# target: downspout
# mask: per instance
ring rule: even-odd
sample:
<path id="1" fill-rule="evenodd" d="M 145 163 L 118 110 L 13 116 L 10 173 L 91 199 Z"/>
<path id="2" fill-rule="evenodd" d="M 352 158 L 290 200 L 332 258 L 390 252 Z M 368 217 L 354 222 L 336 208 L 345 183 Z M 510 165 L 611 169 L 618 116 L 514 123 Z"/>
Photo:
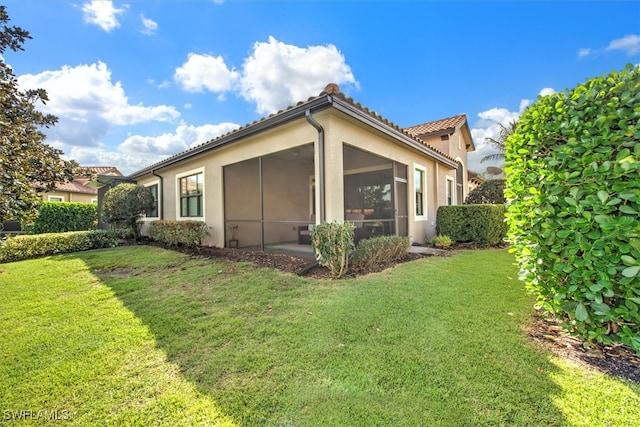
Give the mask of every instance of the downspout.
<path id="1" fill-rule="evenodd" d="M 316 184 L 319 196 L 318 215 L 318 221 L 321 223 L 325 221 L 325 191 L 324 187 L 325 177 L 325 156 L 324 152 L 325 138 L 324 128 L 312 117 L 310 109 L 305 110 L 305 117 L 309 124 L 310 124 L 318 131 L 318 146 L 319 156 L 318 160 L 319 174 L 318 181 Z"/>
<path id="2" fill-rule="evenodd" d="M 160 179 L 160 183 L 158 193 L 159 201 L 158 199 L 159 207 L 159 212 L 160 220 L 164 220 L 164 210 L 163 181 L 163 177 L 157 174 L 156 173 L 154 169 L 152 169 L 151 173 Z"/>

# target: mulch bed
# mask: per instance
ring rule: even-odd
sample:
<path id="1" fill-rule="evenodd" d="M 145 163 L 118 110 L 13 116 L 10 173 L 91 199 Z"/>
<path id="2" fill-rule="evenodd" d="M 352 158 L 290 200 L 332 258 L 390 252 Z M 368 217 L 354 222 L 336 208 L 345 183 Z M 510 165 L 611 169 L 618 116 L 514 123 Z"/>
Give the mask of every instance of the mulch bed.
<path id="1" fill-rule="evenodd" d="M 622 379 L 640 383 L 640 357 L 630 348 L 618 345 L 612 346 L 607 346 L 596 343 L 589 345 L 579 339 L 568 334 L 553 317 L 539 315 L 526 327 L 525 331 L 532 340 L 542 345 L 558 356 Z M 259 267 L 273 268 L 287 273 L 297 273 L 314 262 L 308 258 L 280 253 L 227 248 L 203 247 L 198 250 L 183 250 L 189 254 L 232 261 L 250 262 Z M 393 263 L 381 264 L 365 269 L 350 269 L 346 277 L 352 278 L 384 270 L 400 263 L 422 258 L 427 255 L 412 253 L 408 253 L 405 257 Z M 317 266 L 310 269 L 304 275 L 309 277 L 325 279 L 330 277 L 329 269 L 321 266 Z M 460 250 L 476 248 L 472 245 L 459 245 L 454 248 Z"/>

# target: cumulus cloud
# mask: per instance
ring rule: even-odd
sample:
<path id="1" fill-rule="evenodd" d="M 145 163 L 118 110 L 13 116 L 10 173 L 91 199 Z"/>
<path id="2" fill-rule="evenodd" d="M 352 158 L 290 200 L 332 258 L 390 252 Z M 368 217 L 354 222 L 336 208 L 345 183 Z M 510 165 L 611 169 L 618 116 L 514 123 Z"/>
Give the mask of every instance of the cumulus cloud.
<path id="1" fill-rule="evenodd" d="M 157 22 L 156 22 L 151 19 L 147 18 L 143 15 L 140 15 L 141 20 L 143 27 L 140 31 L 142 33 L 149 36 L 154 35 L 158 27 L 158 26 Z"/>
<path id="2" fill-rule="evenodd" d="M 211 55 L 190 53 L 186 62 L 181 66 L 177 68 L 174 74 L 174 79 L 181 88 L 189 92 L 202 92 L 206 90 L 217 93 L 221 93 L 231 90 L 239 75 L 235 70 L 228 68 L 224 60 L 220 55 L 216 57 Z"/>
<path id="3" fill-rule="evenodd" d="M 135 154 L 149 154 L 170 155 L 175 154 L 224 134 L 239 127 L 239 125 L 232 123 L 208 124 L 201 126 L 186 125 L 182 122 L 173 133 L 167 133 L 157 136 L 152 136 L 134 135 L 127 138 L 123 143 L 119 145 L 118 149 L 124 153 Z"/>
<path id="4" fill-rule="evenodd" d="M 26 74 L 18 77 L 18 83 L 22 89 L 43 88 L 48 91 L 49 101 L 41 110 L 59 117 L 60 121 L 48 134 L 49 138 L 58 139 L 71 146 L 96 146 L 112 126 L 122 126 L 152 121 L 169 122 L 178 118 L 180 114 L 174 107 L 165 105 L 147 106 L 140 104 L 131 104 L 120 82 L 111 82 L 111 72 L 103 62 L 73 67 L 65 66 L 58 70 L 44 72 L 37 74 Z"/>
<path id="5" fill-rule="evenodd" d="M 555 89 L 551 88 L 543 88 L 539 93 L 538 95 L 541 96 L 545 96 L 550 95 L 556 93 Z"/>
<path id="6" fill-rule="evenodd" d="M 329 82 L 340 84 L 346 83 L 355 84 L 356 80 L 342 53 L 333 45 L 319 46 L 311 46 L 303 48 L 281 42 L 270 36 L 267 42 L 258 42 L 254 44 L 253 53 L 244 61 L 241 83 L 241 95 L 248 101 L 256 103 L 256 109 L 258 113 L 270 113 L 319 93 Z"/>
<path id="7" fill-rule="evenodd" d="M 82 5 L 83 16 L 85 22 L 96 25 L 103 29 L 104 31 L 109 32 L 120 26 L 117 16 L 125 12 L 125 8 L 115 8 L 111 0 L 91 0 L 91 1 Z"/>
<path id="8" fill-rule="evenodd" d="M 468 165 L 469 169 L 477 172 L 482 173 L 490 166 L 503 167 L 502 162 L 497 160 L 481 162 L 482 158 L 496 152 L 495 148 L 485 143 L 486 138 L 498 139 L 500 137 L 501 125 L 508 126 L 510 122 L 517 120 L 524 111 L 531 103 L 531 99 L 523 99 L 520 102 L 518 111 L 511 111 L 506 108 L 494 108 L 478 113 L 479 120 L 471 130 L 471 134 L 476 148 L 475 152 L 469 153 L 468 160 Z M 548 94 L 551 88 L 545 88 L 540 91 L 540 94 Z"/>

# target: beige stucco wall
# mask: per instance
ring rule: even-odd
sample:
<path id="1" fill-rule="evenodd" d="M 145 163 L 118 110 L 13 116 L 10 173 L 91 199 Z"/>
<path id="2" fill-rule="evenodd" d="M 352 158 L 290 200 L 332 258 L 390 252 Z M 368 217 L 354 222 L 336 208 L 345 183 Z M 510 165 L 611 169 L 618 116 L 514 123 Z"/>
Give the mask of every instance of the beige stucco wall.
<path id="1" fill-rule="evenodd" d="M 436 162 L 432 159 L 380 132 L 374 131 L 352 118 L 333 109 L 326 109 L 313 114 L 314 118 L 325 130 L 325 208 L 327 221 L 344 221 L 343 145 L 346 144 L 408 166 L 409 235 L 414 242 L 423 242 L 434 235 L 437 207 L 446 203 L 445 183 L 447 175 L 455 178 L 455 170 Z M 202 218 L 188 218 L 205 220 L 210 229 L 211 237 L 203 243 L 210 245 L 225 246 L 224 185 L 223 167 L 250 159 L 310 143 L 314 144 L 315 158 L 315 177 L 319 176 L 318 132 L 303 117 L 289 123 L 190 159 L 157 171 L 163 178 L 163 190 L 160 199 L 164 209 L 164 219 L 178 220 L 178 194 L 177 183 L 180 176 L 202 171 L 204 175 L 204 214 Z M 278 187 L 272 192 L 265 194 L 264 203 L 280 203 L 274 196 L 279 192 L 308 192 L 308 179 L 301 178 L 301 182 L 293 183 L 280 180 L 277 176 L 264 177 Z M 419 217 L 415 216 L 414 171 L 418 167 L 426 173 L 426 215 Z M 308 204 L 294 206 L 284 205 L 268 209 L 276 217 L 306 220 L 308 216 Z M 240 226 L 238 238 L 243 242 L 242 246 L 254 243 L 257 233 L 253 225 Z M 282 233 L 282 240 L 295 240 L 297 233 L 295 226 L 288 225 L 271 232 Z M 237 176 L 238 195 L 247 199 L 247 210 L 256 204 L 255 195 L 242 193 L 242 176 Z M 138 179 L 138 184 L 149 185 L 159 182 L 159 178 L 150 174 Z M 319 206 L 320 193 L 316 190 L 316 206 Z M 462 150 L 464 161 L 466 167 L 466 150 Z M 268 236 L 275 239 L 279 236 Z"/>
<path id="2" fill-rule="evenodd" d="M 63 197 L 63 202 L 93 203 L 97 203 L 98 194 L 90 194 L 67 192 L 54 191 L 52 192 L 42 193 L 42 201 L 49 201 L 49 196 Z"/>

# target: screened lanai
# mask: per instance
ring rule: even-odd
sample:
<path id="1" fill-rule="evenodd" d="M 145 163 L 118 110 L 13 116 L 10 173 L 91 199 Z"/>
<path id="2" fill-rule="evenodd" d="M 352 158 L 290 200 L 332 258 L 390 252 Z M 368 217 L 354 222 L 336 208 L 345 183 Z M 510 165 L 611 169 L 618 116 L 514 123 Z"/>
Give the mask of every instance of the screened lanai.
<path id="1" fill-rule="evenodd" d="M 272 248 L 290 249 L 296 246 L 305 246 L 310 251 L 308 231 L 305 238 L 301 235 L 307 226 L 315 223 L 316 205 L 314 144 L 307 144 L 293 148 L 224 166 L 225 240 L 226 246 Z M 334 165 L 327 165 L 328 173 L 342 173 L 344 181 L 344 220 L 354 222 L 356 230 L 356 242 L 363 238 L 379 235 L 407 235 L 407 166 L 347 145 L 343 145 L 343 172 L 329 169 Z"/>

